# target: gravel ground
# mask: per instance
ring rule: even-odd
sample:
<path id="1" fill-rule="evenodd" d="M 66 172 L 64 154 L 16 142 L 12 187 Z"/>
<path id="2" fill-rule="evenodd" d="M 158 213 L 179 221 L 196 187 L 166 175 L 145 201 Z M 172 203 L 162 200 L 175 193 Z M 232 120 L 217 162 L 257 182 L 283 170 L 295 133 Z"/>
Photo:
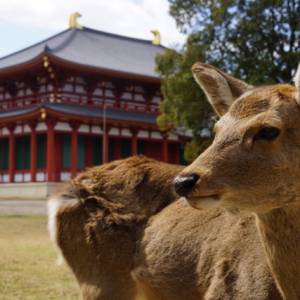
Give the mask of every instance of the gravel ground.
<path id="1" fill-rule="evenodd" d="M 46 215 L 47 212 L 46 207 L 46 200 L 0 200 L 0 215 Z"/>

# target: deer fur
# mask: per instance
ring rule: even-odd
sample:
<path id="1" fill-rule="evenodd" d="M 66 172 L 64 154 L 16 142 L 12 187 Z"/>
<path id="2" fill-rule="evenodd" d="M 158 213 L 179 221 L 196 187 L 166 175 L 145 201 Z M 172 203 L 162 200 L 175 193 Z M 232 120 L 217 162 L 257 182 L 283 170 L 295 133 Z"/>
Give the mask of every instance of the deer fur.
<path id="1" fill-rule="evenodd" d="M 255 218 L 251 215 L 237 216 L 221 208 L 209 211 L 193 209 L 185 200 L 177 198 L 173 190 L 173 179 L 184 167 L 162 163 L 143 157 L 133 157 L 128 159 L 113 162 L 89 169 L 68 183 L 62 191 L 52 196 L 49 202 L 49 228 L 52 238 L 58 246 L 79 283 L 83 299 L 94 300 L 129 300 L 138 299 L 157 300 L 210 299 L 218 300 L 235 299 L 272 300 L 281 299 L 267 264 L 255 225 Z"/>
<path id="2" fill-rule="evenodd" d="M 142 157 L 134 157 L 134 158 L 121 161 L 116 161 L 89 169 L 70 181 L 62 190 L 51 196 L 48 202 L 49 228 L 51 238 L 55 241 L 66 261 L 71 268 L 79 283 L 83 299 L 107 299 L 111 300 L 134 299 L 137 292 L 135 283 L 131 275 L 134 265 L 134 257 L 136 249 L 136 243 L 141 231 L 148 219 L 166 206 L 175 199 L 172 184 L 173 178 L 183 167 L 161 163 Z"/>
<path id="3" fill-rule="evenodd" d="M 211 68 L 198 62 L 193 69 L 194 75 L 207 94 L 212 93 L 217 107 L 223 102 L 227 104 L 232 102 L 227 111 L 222 111 L 220 120 L 215 124 L 215 138 L 211 146 L 195 160 L 192 164 L 182 171 L 181 176 L 188 174 L 196 174 L 200 177 L 193 189 L 186 197 L 187 201 L 195 208 L 221 208 L 248 213 L 252 213 L 256 220 L 256 225 L 266 256 L 268 264 L 283 298 L 291 300 L 300 299 L 300 186 L 299 182 L 300 172 L 300 109 L 299 105 L 300 77 L 300 67 L 295 78 L 295 86 L 284 84 L 266 86 L 241 90 L 234 100 L 224 93 L 219 93 L 218 87 L 226 81 L 229 95 L 232 82 L 230 78 L 224 76 L 221 82 L 218 76 L 224 74 L 217 70 L 212 71 L 218 74 L 211 80 L 209 90 L 202 83 L 203 73 L 211 72 Z M 267 128 L 275 128 L 278 133 L 275 137 L 269 139 L 260 134 Z"/>
<path id="4" fill-rule="evenodd" d="M 226 112 L 231 105 L 235 98 L 243 92 L 253 87 L 252 86 L 227 74 L 216 68 L 210 65 L 204 64 L 195 64 L 192 69 L 194 77 L 196 81 L 201 87 L 206 95 L 209 102 L 212 106 L 217 114 L 222 115 Z M 215 84 L 210 84 L 213 82 Z"/>

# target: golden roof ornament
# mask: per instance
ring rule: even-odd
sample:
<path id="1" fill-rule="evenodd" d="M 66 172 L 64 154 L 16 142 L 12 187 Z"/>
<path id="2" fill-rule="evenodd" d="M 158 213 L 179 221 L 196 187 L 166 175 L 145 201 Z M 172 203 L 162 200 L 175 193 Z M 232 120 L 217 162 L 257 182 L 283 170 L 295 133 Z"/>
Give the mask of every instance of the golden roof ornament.
<path id="1" fill-rule="evenodd" d="M 79 12 L 75 12 L 71 14 L 70 13 L 69 20 L 69 28 L 82 29 L 83 27 L 78 23 L 77 19 L 82 16 Z"/>
<path id="2" fill-rule="evenodd" d="M 160 45 L 161 43 L 161 35 L 159 31 L 157 30 L 151 30 L 151 32 L 153 35 L 154 36 L 152 42 L 153 45 Z"/>
<path id="3" fill-rule="evenodd" d="M 40 111 L 41 117 L 41 119 L 44 119 L 42 120 L 46 119 L 47 115 L 47 113 L 45 109 L 43 108 L 42 107 Z"/>
<path id="4" fill-rule="evenodd" d="M 49 64 L 49 61 L 47 56 L 44 56 L 43 59 L 43 64 L 45 68 L 48 68 Z"/>

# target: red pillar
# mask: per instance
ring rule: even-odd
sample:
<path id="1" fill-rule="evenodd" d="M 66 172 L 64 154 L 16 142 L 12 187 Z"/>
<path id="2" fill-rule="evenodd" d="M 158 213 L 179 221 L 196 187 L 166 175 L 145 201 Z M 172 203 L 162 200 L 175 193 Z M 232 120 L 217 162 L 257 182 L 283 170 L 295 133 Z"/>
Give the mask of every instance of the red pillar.
<path id="1" fill-rule="evenodd" d="M 109 141 L 109 134 L 108 136 L 109 129 L 105 126 L 104 128 L 103 126 L 102 141 L 102 163 L 107 163 L 109 159 Z"/>
<path id="2" fill-rule="evenodd" d="M 9 182 L 14 182 L 15 168 L 15 137 L 14 132 L 15 126 L 11 126 L 8 128 L 10 132 L 9 137 Z"/>
<path id="3" fill-rule="evenodd" d="M 167 135 L 163 135 L 163 141 L 162 145 L 163 149 L 163 160 L 164 162 L 168 162 L 169 161 L 168 146 L 168 142 Z"/>
<path id="4" fill-rule="evenodd" d="M 138 130 L 134 129 L 131 129 L 132 136 L 131 139 L 131 155 L 134 156 L 138 154 L 137 138 Z"/>
<path id="5" fill-rule="evenodd" d="M 78 154 L 78 132 L 79 124 L 75 123 L 73 124 L 71 124 L 72 129 L 71 138 L 71 176 L 74 177 L 76 176 L 77 172 Z"/>
<path id="6" fill-rule="evenodd" d="M 31 146 L 30 161 L 30 165 L 31 181 L 34 182 L 36 181 L 37 163 L 37 141 L 36 128 L 36 124 L 30 124 L 31 132 Z"/>
<path id="7" fill-rule="evenodd" d="M 47 133 L 47 160 L 46 164 L 47 170 L 47 181 L 55 181 L 56 178 L 55 173 L 55 137 L 54 130 L 55 122 L 52 120 L 48 120 L 47 123 L 47 128 L 48 126 Z"/>

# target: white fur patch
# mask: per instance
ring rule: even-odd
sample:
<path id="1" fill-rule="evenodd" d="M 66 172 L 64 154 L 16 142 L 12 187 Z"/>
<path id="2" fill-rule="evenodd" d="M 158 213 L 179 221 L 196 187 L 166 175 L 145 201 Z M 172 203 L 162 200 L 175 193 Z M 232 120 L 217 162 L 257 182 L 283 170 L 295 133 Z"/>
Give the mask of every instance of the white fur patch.
<path id="1" fill-rule="evenodd" d="M 299 63 L 298 68 L 296 74 L 294 78 L 294 81 L 296 89 L 296 101 L 300 106 L 300 65 Z"/>
<path id="2" fill-rule="evenodd" d="M 63 262 L 63 256 L 58 246 L 57 245 L 57 213 L 59 208 L 62 203 L 63 200 L 59 198 L 49 198 L 47 203 L 48 217 L 48 230 L 50 237 L 50 238 L 54 243 L 55 244 L 58 251 L 57 265 L 61 265 Z"/>
<path id="3" fill-rule="evenodd" d="M 55 198 L 50 198 L 48 201 L 47 205 L 48 213 L 48 229 L 50 237 L 53 242 L 56 242 L 57 229 L 56 218 L 58 210 L 61 204 L 61 199 Z"/>

